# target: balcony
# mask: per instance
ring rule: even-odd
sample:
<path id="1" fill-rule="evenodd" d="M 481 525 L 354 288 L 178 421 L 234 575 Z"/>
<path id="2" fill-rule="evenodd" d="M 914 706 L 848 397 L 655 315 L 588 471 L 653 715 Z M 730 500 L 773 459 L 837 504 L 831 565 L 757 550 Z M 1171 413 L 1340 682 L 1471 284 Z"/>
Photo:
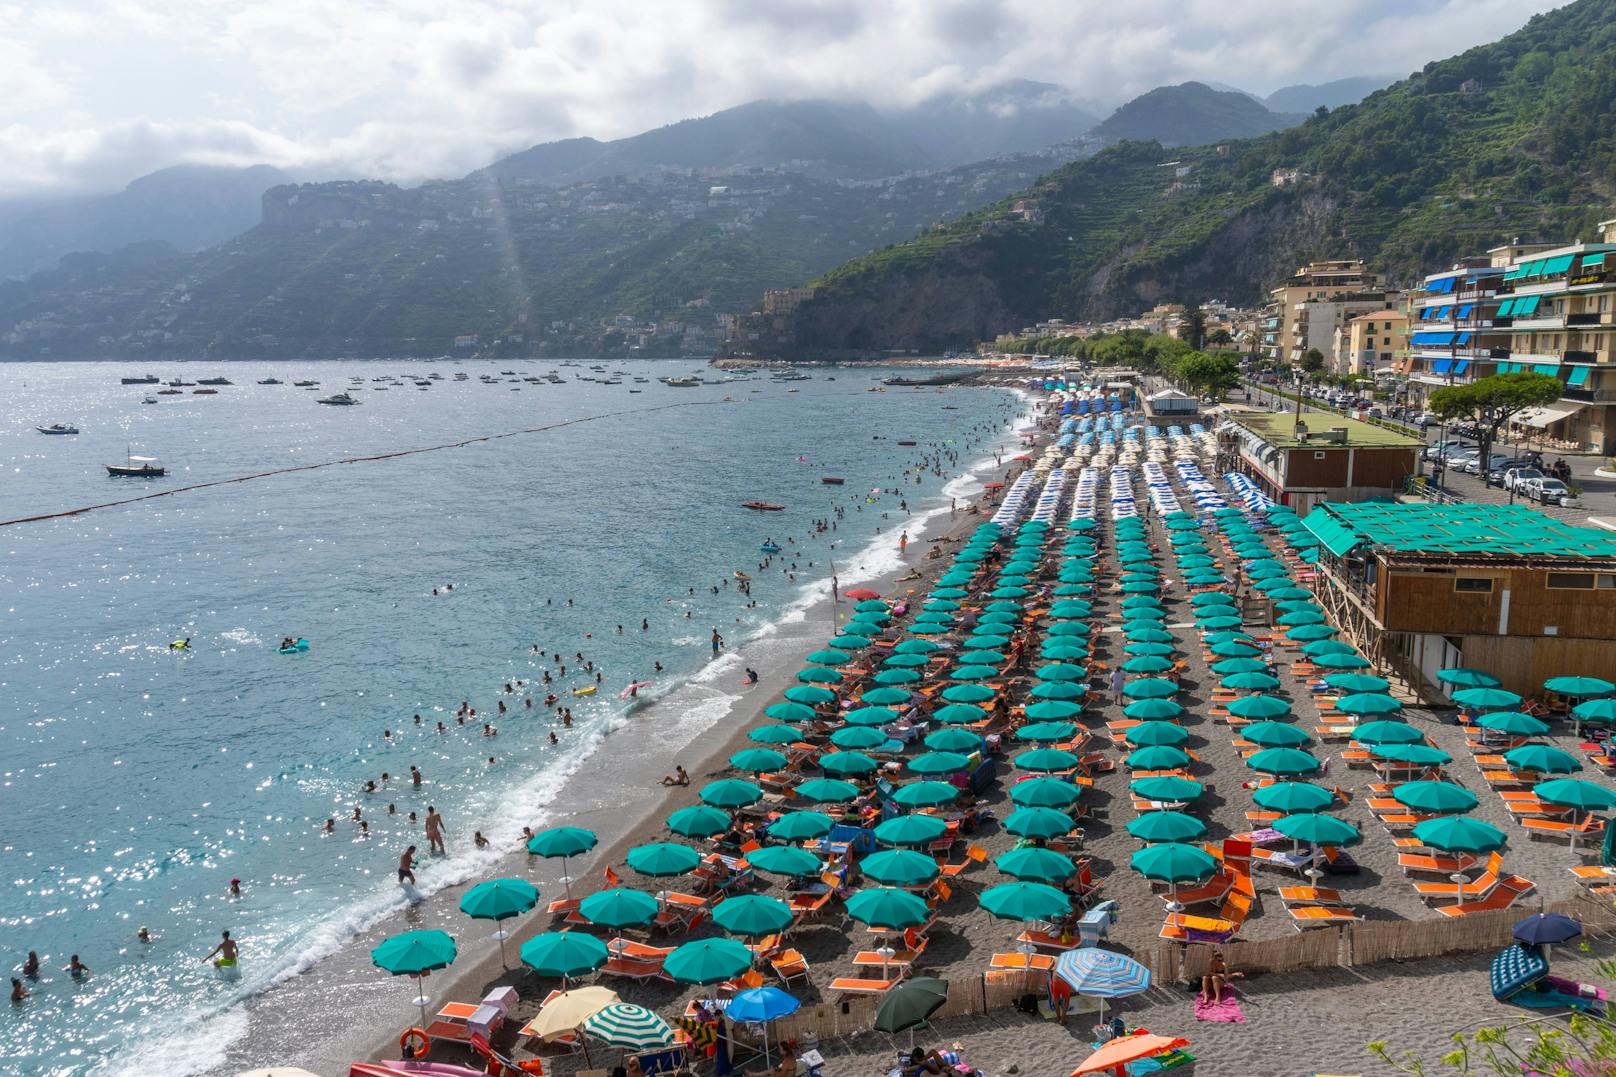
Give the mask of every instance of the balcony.
<path id="1" fill-rule="evenodd" d="M 1593 312 L 1575 313 L 1566 315 L 1565 322 L 1568 328 L 1592 326 L 1608 326 L 1616 324 L 1616 318 L 1611 311 L 1604 312 Z"/>

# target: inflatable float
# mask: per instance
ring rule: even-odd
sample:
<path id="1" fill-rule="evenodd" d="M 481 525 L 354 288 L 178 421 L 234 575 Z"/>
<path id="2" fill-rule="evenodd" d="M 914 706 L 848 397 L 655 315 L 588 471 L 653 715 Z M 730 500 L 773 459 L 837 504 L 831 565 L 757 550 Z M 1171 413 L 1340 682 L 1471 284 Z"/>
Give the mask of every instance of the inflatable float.
<path id="1" fill-rule="evenodd" d="M 279 648 L 278 653 L 284 655 L 306 652 L 309 648 L 309 644 L 307 640 L 299 637 L 293 645 Z"/>
<path id="2" fill-rule="evenodd" d="M 573 688 L 571 691 L 573 696 L 587 696 L 594 695 L 597 691 L 597 686 L 589 686 L 581 688 Z"/>
<path id="3" fill-rule="evenodd" d="M 782 551 L 782 547 L 777 544 L 766 542 L 760 545 L 760 551 L 766 554 L 774 554 Z"/>

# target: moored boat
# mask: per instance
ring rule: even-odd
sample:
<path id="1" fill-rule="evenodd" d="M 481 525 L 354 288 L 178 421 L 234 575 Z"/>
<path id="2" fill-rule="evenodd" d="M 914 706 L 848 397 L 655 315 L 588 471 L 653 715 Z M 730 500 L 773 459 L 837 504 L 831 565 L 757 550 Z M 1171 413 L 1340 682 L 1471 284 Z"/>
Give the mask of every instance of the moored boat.
<path id="1" fill-rule="evenodd" d="M 741 507 L 756 511 L 780 511 L 784 510 L 785 506 L 777 504 L 768 503 L 759 501 L 750 501 L 741 503 Z"/>
<path id="2" fill-rule="evenodd" d="M 318 398 L 317 402 L 321 404 L 330 405 L 347 406 L 356 405 L 361 402 L 345 391 L 322 398 Z"/>
<path id="3" fill-rule="evenodd" d="M 80 432 L 77 427 L 69 424 L 59 423 L 55 423 L 48 426 L 35 427 L 40 433 L 50 435 L 75 435 Z"/>
<path id="4" fill-rule="evenodd" d="M 166 474 L 166 469 L 156 457 L 135 456 L 130 451 L 126 456 L 126 462 L 121 465 L 105 465 L 110 477 L 160 477 Z"/>
<path id="5" fill-rule="evenodd" d="M 822 476 L 820 480 L 822 484 L 839 486 L 845 484 L 845 479 L 841 477 L 827 476 Z"/>

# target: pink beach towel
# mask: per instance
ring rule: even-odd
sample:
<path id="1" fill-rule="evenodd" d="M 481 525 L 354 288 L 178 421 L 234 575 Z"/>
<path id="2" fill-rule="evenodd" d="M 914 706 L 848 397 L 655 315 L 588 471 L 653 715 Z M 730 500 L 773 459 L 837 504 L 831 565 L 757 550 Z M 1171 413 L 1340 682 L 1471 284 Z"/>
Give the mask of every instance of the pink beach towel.
<path id="1" fill-rule="evenodd" d="M 1219 1002 L 1210 1004 L 1203 1001 L 1199 995 L 1195 998 L 1194 1013 L 1196 1020 L 1220 1023 L 1246 1023 L 1246 1018 L 1235 997 L 1235 993 L 1232 987 L 1226 986 Z"/>

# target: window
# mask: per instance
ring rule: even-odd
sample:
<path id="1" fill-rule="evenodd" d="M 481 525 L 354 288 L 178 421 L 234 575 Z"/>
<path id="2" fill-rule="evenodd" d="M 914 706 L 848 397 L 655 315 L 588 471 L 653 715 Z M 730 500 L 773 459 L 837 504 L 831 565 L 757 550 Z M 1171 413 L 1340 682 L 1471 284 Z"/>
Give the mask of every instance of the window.
<path id="1" fill-rule="evenodd" d="M 1456 592 L 1484 593 L 1491 593 L 1495 587 L 1493 578 L 1469 577 L 1457 577 L 1454 582 L 1454 588 Z"/>
<path id="2" fill-rule="evenodd" d="M 1616 574 L 1606 573 L 1601 573 L 1597 575 L 1596 587 L 1600 589 L 1616 589 Z"/>
<path id="3" fill-rule="evenodd" d="M 1596 573 L 1551 572 L 1547 574 L 1546 586 L 1551 589 L 1593 589 L 1596 585 Z"/>

